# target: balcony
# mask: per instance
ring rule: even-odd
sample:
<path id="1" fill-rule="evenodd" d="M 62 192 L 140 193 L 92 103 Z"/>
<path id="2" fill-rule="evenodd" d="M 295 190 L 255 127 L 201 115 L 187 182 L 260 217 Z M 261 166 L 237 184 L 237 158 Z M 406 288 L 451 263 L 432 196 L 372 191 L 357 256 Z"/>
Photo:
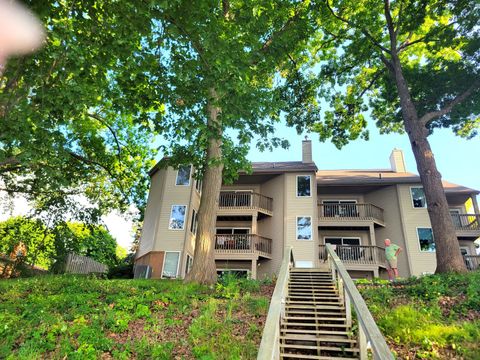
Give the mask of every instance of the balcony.
<path id="1" fill-rule="evenodd" d="M 251 258 L 256 256 L 258 257 L 271 258 L 272 250 L 272 239 L 254 234 L 223 234 L 221 235 L 215 235 L 215 250 L 216 258 L 224 258 L 228 259 L 230 258 L 247 257 Z"/>
<path id="2" fill-rule="evenodd" d="M 245 212 L 256 211 L 271 216 L 273 211 L 273 199 L 255 192 L 231 192 L 223 191 L 220 193 L 219 204 L 219 214 L 244 214 Z"/>
<path id="3" fill-rule="evenodd" d="M 451 213 L 452 220 L 458 237 L 471 237 L 475 238 L 480 237 L 480 214 L 463 214 Z"/>
<path id="4" fill-rule="evenodd" d="M 339 226 L 343 225 L 348 226 L 358 226 L 365 225 L 372 222 L 377 225 L 384 226 L 384 211 L 383 209 L 372 204 L 350 203 L 342 203 L 338 204 L 318 204 L 319 221 L 319 225 L 328 226 Z"/>
<path id="5" fill-rule="evenodd" d="M 386 267 L 385 249 L 381 247 L 375 246 L 354 245 L 350 246 L 336 245 L 335 251 L 340 259 L 347 267 L 348 270 L 351 265 L 357 265 L 373 267 Z M 319 245 L 319 260 L 327 260 L 327 253 L 325 245 Z"/>

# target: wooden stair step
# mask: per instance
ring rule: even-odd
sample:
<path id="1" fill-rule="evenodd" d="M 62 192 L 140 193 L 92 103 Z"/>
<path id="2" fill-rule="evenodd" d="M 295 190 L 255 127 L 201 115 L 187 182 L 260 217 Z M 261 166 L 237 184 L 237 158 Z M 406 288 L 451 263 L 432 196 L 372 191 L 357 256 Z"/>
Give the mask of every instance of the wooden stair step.
<path id="1" fill-rule="evenodd" d="M 289 308 L 296 309 L 307 309 L 318 310 L 316 309 L 323 310 L 344 310 L 346 309 L 342 306 L 338 306 L 318 305 L 289 305 L 285 307 L 287 308 L 285 309 L 291 309 Z"/>
<path id="2" fill-rule="evenodd" d="M 290 291 L 287 295 L 292 297 L 295 296 L 303 296 L 315 298 L 322 297 L 322 296 L 330 298 L 331 297 L 335 297 L 340 298 L 339 294 L 334 292 L 330 293 L 308 293 L 296 291 Z"/>
<path id="3" fill-rule="evenodd" d="M 343 312 L 332 312 L 318 311 L 312 312 L 297 310 L 286 310 L 287 316 L 289 315 L 296 314 L 309 315 L 313 315 L 332 316 L 345 315 L 345 313 Z"/>
<path id="4" fill-rule="evenodd" d="M 354 339 L 342 338 L 331 337 L 325 336 L 319 337 L 315 335 L 303 334 L 296 334 L 298 335 L 291 334 L 287 334 L 285 335 L 281 335 L 280 338 L 281 340 L 304 341 L 322 342 L 335 343 L 339 343 L 354 344 L 358 342 Z"/>
<path id="5" fill-rule="evenodd" d="M 293 344 L 280 344 L 281 349 L 282 348 L 292 348 L 296 349 L 315 350 L 335 351 L 338 352 L 349 352 L 358 353 L 360 349 L 356 348 L 341 347 L 325 346 L 313 346 L 309 345 Z"/>
<path id="6" fill-rule="evenodd" d="M 292 300 L 288 300 L 287 299 L 286 304 L 290 305 L 290 304 L 294 305 L 298 304 L 299 305 L 310 305 L 308 306 L 317 305 L 327 305 L 338 304 L 339 306 L 343 306 L 343 303 L 342 303 L 338 301 L 306 301 Z"/>
<path id="7" fill-rule="evenodd" d="M 288 330 L 288 326 L 297 327 L 305 327 L 324 328 L 347 328 L 351 327 L 345 324 L 331 323 L 302 323 L 288 322 L 284 322 L 282 321 L 281 325 L 286 327 L 284 328 Z"/>
<path id="8" fill-rule="evenodd" d="M 352 336 L 348 333 L 343 331 L 338 331 L 320 330 L 316 330 L 310 329 L 306 330 L 296 329 L 280 329 L 281 333 L 289 334 L 290 333 L 297 333 L 299 334 L 304 333 L 313 334 L 313 333 L 321 335 L 331 335 L 348 337 Z"/>
<path id="9" fill-rule="evenodd" d="M 296 320 L 315 321 L 321 320 L 336 321 L 346 321 L 346 317 L 340 317 L 334 318 L 326 317 L 308 316 L 309 317 L 295 316 L 285 316 L 284 319 L 287 320 Z"/>
<path id="10" fill-rule="evenodd" d="M 331 360 L 349 360 L 360 359 L 357 357 L 341 357 L 323 356 L 319 355 L 301 354 L 285 353 L 281 353 L 280 356 L 281 359 L 289 358 L 300 359 Z"/>
<path id="11" fill-rule="evenodd" d="M 332 300 L 341 299 L 337 296 L 333 295 L 313 295 L 295 294 L 288 294 L 287 298 L 292 298 L 290 299 L 296 298 L 314 300 Z"/>

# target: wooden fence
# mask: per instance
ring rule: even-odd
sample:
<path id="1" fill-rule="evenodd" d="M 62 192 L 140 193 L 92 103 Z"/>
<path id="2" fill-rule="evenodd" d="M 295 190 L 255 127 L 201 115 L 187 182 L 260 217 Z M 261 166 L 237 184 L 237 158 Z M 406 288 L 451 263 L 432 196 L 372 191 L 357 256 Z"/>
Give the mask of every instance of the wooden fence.
<path id="1" fill-rule="evenodd" d="M 68 254 L 65 266 L 65 273 L 80 274 L 101 273 L 105 273 L 109 270 L 107 266 L 88 257 L 71 253 Z"/>

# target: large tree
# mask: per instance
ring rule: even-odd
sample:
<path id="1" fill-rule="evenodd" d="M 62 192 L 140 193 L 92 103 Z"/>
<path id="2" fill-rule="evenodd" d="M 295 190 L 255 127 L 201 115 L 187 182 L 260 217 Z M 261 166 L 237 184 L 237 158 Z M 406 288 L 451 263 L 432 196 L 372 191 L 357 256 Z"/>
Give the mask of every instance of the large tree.
<path id="1" fill-rule="evenodd" d="M 202 196 L 198 216 L 198 226 L 193 267 L 186 280 L 210 284 L 217 279 L 214 258 L 214 233 L 219 195 L 222 182 L 236 176 L 238 169 L 249 167 L 245 157 L 251 141 L 256 138 L 258 147 L 263 149 L 278 145 L 286 146 L 287 142 L 272 135 L 275 122 L 279 120 L 282 110 L 288 109 L 292 122 L 310 122 L 317 114 L 317 106 L 303 107 L 299 104 L 315 94 L 304 87 L 299 93 L 286 91 L 290 82 L 296 81 L 297 63 L 304 62 L 306 40 L 317 23 L 309 17 L 309 2 L 275 1 L 262 0 L 253 2 L 208 0 L 199 2 L 186 1 L 164 2 L 160 4 L 154 23 L 158 25 L 148 45 L 158 56 L 159 66 L 163 71 L 161 100 L 165 105 L 165 114 L 158 126 L 158 131 L 165 135 L 166 145 L 163 149 L 169 159 L 168 164 L 192 163 L 203 180 Z"/>
<path id="2" fill-rule="evenodd" d="M 22 195 L 36 202 L 42 209 L 63 208 L 56 213 L 65 214 L 68 208 L 70 215 L 86 215 L 84 211 L 72 210 L 89 208 L 93 218 L 113 208 L 124 209 L 133 202 L 142 207 L 147 186 L 146 172 L 150 166 L 152 130 L 150 124 L 158 105 L 156 87 L 144 73 L 151 71 L 154 75 L 155 69 L 148 68 L 148 60 L 154 58 L 154 54 L 140 53 L 143 37 L 151 31 L 149 5 L 138 1 L 83 1 L 64 0 L 51 2 L 25 1 L 26 5 L 34 12 L 45 26 L 46 38 L 44 46 L 34 54 L 10 59 L 0 79 L 0 189 L 13 196 Z M 144 66 L 138 67 L 140 59 Z M 89 201 L 82 201 L 85 196 Z"/>
<path id="3" fill-rule="evenodd" d="M 319 75 L 323 81 L 320 88 L 322 97 L 329 101 L 329 110 L 311 129 L 319 133 L 322 140 L 329 138 L 339 147 L 360 136 L 367 137 L 365 114 L 368 110 L 382 132 L 398 131 L 407 133 L 411 144 L 424 190 L 436 245 L 437 272 L 456 271 L 465 271 L 465 264 L 462 258 L 438 169 L 427 137 L 437 128 L 450 128 L 458 135 L 469 138 L 477 134 L 480 123 L 480 50 L 480 36 L 478 23 L 480 9 L 475 1 L 382 0 L 366 1 L 321 0 L 316 3 L 322 27 L 315 40 L 326 45 L 316 54 L 320 70 Z"/>

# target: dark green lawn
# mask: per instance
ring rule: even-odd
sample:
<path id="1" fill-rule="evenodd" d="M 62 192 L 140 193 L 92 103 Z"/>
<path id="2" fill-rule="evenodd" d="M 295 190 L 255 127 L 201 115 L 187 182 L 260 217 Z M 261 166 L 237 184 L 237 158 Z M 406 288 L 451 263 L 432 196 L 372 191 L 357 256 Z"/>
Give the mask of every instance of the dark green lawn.
<path id="1" fill-rule="evenodd" d="M 465 275 L 451 274 L 426 276 L 418 279 L 413 278 L 393 284 L 383 281 L 358 281 L 357 285 L 366 301 L 368 306 L 392 349 L 396 351 L 399 359 L 461 359 L 480 360 L 480 270 Z"/>
<path id="2" fill-rule="evenodd" d="M 214 288 L 195 285 L 186 285 L 179 281 L 165 280 L 112 280 L 67 276 L 45 276 L 36 278 L 0 281 L 0 358 L 15 359 L 42 359 L 46 358 L 63 359 L 153 359 L 193 358 L 210 359 L 255 359 L 273 287 L 253 281 L 229 281 Z"/>

